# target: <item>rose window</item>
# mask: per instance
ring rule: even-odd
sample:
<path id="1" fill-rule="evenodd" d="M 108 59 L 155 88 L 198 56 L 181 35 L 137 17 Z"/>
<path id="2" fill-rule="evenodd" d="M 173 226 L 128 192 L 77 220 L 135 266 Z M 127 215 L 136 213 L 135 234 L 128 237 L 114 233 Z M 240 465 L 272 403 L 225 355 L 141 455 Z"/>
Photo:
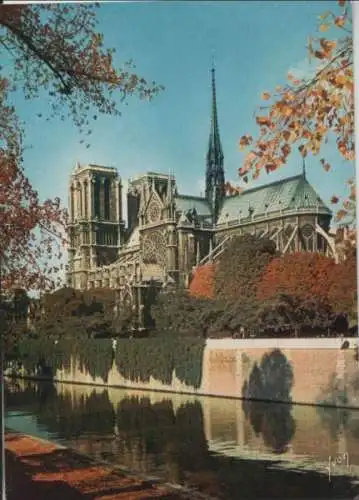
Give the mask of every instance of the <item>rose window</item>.
<path id="1" fill-rule="evenodd" d="M 157 264 L 164 265 L 166 260 L 166 240 L 163 234 L 159 231 L 158 231 L 145 236 L 143 240 L 143 260 L 145 264 Z"/>

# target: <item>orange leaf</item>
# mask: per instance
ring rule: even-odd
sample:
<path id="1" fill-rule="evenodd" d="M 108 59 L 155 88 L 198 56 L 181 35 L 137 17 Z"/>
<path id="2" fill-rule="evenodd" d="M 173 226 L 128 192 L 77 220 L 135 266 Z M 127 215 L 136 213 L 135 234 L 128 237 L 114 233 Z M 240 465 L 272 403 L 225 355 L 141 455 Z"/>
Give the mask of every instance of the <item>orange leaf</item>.
<path id="1" fill-rule="evenodd" d="M 320 24 L 319 30 L 322 32 L 324 32 L 328 30 L 330 26 L 331 25 L 326 24 L 322 24 L 321 26 Z"/>
<path id="2" fill-rule="evenodd" d="M 246 174 L 247 172 L 247 171 L 244 167 L 240 167 L 242 168 L 239 168 L 239 175 L 242 176 Z"/>
<path id="3" fill-rule="evenodd" d="M 253 139 L 252 138 L 251 136 L 245 135 L 241 137 L 239 142 L 240 148 L 241 150 L 251 144 Z"/>
<path id="4" fill-rule="evenodd" d="M 263 100 L 269 100 L 271 98 L 271 94 L 267 92 L 263 92 L 261 96 Z"/>
<path id="5" fill-rule="evenodd" d="M 325 58 L 325 54 L 323 52 L 319 51 L 316 51 L 315 50 L 314 55 L 317 59 L 321 59 L 321 60 Z"/>
<path id="6" fill-rule="evenodd" d="M 336 18 L 335 21 L 334 20 L 336 26 L 340 27 L 344 27 L 345 23 L 345 20 L 343 16 L 340 16 Z"/>
<path id="7" fill-rule="evenodd" d="M 331 169 L 331 165 L 330 164 L 326 162 L 326 163 L 323 164 L 323 167 L 326 172 L 327 172 Z"/>
<path id="8" fill-rule="evenodd" d="M 347 211 L 346 211 L 342 209 L 343 210 L 339 210 L 336 215 L 336 220 L 339 221 L 343 219 L 347 214 Z"/>
<path id="9" fill-rule="evenodd" d="M 269 126 L 271 124 L 271 120 L 267 117 L 265 116 L 261 116 L 263 117 L 256 117 L 256 123 L 261 126 Z"/>

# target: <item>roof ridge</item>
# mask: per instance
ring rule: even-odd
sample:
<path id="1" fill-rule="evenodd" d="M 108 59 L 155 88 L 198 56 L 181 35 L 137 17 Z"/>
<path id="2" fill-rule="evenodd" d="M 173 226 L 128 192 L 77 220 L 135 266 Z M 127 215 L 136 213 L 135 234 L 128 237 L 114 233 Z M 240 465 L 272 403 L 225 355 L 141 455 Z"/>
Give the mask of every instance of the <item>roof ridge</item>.
<path id="1" fill-rule="evenodd" d="M 254 191 L 271 187 L 277 184 L 283 184 L 290 181 L 297 179 L 299 180 L 302 176 L 302 174 L 298 174 L 293 176 L 275 181 L 248 189 L 245 189 L 241 192 L 239 194 L 240 195 L 243 195 L 250 192 L 254 192 Z M 234 193 L 234 195 L 230 196 L 228 196 L 228 198 L 233 197 L 237 197 L 239 195 Z"/>
<path id="2" fill-rule="evenodd" d="M 177 194 L 176 196 L 175 194 L 175 198 L 179 198 L 194 199 L 207 202 L 209 201 L 204 197 L 188 195 L 181 194 Z"/>

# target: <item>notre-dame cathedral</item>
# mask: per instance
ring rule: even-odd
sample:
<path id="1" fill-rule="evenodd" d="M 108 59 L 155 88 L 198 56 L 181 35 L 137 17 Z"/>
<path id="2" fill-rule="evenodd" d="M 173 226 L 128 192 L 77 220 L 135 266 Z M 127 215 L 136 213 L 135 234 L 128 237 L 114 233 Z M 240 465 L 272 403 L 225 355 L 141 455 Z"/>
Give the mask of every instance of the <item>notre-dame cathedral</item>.
<path id="1" fill-rule="evenodd" d="M 332 213 L 306 179 L 305 167 L 299 175 L 247 190 L 235 195 L 226 196 L 225 185 L 224 158 L 221 144 L 217 113 L 215 72 L 212 68 L 212 103 L 210 133 L 206 158 L 205 197 L 178 194 L 175 176 L 151 172 L 130 179 L 127 195 L 127 225 L 124 220 L 122 210 L 123 200 L 122 183 L 116 168 L 94 165 L 77 165 L 71 176 L 69 190 L 69 222 L 68 226 L 69 246 L 68 285 L 78 289 L 105 287 L 115 288 L 123 299 L 128 298 L 135 306 L 142 306 L 145 288 L 154 283 L 159 287 L 180 285 L 187 286 L 194 268 L 219 257 L 224 244 L 233 235 L 249 232 L 256 235 L 273 239 L 281 253 L 301 250 L 327 253 L 336 258 L 334 239 L 328 234 Z"/>

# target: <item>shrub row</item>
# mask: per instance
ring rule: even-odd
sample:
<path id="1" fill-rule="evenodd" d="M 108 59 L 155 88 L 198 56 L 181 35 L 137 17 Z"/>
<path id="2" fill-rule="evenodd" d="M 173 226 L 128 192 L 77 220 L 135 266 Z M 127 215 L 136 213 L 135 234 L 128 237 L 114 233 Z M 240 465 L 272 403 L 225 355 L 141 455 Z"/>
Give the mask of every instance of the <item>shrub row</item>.
<path id="1" fill-rule="evenodd" d="M 118 370 L 123 377 L 132 381 L 136 381 L 149 382 L 151 376 L 165 384 L 170 384 L 172 379 L 173 370 L 179 380 L 187 385 L 198 389 L 201 385 L 203 353 L 205 343 L 203 339 L 178 339 L 162 337 L 153 337 L 155 338 L 137 339 L 122 339 L 118 341 L 115 355 L 115 359 Z"/>
<path id="2" fill-rule="evenodd" d="M 54 339 L 35 339 L 21 338 L 10 356 L 22 365 L 28 374 L 32 375 L 37 374 L 54 376 L 57 370 L 69 370 L 71 367 L 71 357 L 78 359 L 80 369 L 89 373 L 93 378 L 100 377 L 106 382 L 113 363 L 113 358 L 112 341 L 109 339 L 96 340 L 92 339 L 61 339 L 55 342 Z"/>
<path id="3" fill-rule="evenodd" d="M 8 358 L 16 361 L 21 364 L 29 375 L 41 375 L 54 376 L 57 370 L 69 370 L 71 366 L 71 356 L 77 360 L 81 371 L 88 372 L 93 378 L 100 377 L 106 382 L 114 360 L 121 375 L 125 378 L 132 381 L 149 382 L 151 376 L 165 384 L 171 384 L 173 371 L 182 383 L 197 388 L 201 386 L 204 339 L 178 339 L 158 337 L 153 338 L 131 339 L 122 339 L 117 341 L 116 352 L 113 351 L 111 339 L 61 339 L 55 342 L 54 339 L 35 339 L 23 338 L 19 340 L 14 350 Z"/>

